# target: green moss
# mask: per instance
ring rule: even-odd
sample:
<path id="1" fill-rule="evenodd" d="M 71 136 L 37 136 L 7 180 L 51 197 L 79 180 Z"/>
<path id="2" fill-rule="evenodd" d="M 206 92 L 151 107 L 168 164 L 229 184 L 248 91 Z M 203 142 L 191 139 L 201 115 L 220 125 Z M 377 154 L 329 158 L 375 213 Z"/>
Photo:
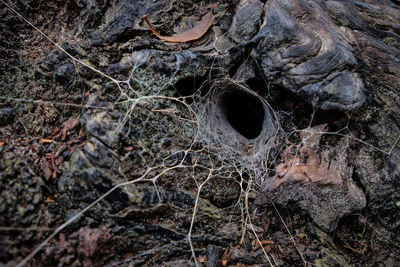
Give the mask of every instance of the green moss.
<path id="1" fill-rule="evenodd" d="M 199 207 L 198 211 L 199 215 L 204 215 L 213 219 L 217 220 L 221 219 L 221 215 L 220 211 L 217 207 L 213 205 L 208 201 L 200 198 L 199 201 Z"/>
<path id="2" fill-rule="evenodd" d="M 132 204 L 140 205 L 143 201 L 143 197 L 144 199 L 145 194 L 144 192 L 139 190 L 139 188 L 136 188 L 133 192 L 129 192 L 129 198 Z"/>
<path id="3" fill-rule="evenodd" d="M 315 226 L 315 231 L 319 239 L 322 244 L 320 252 L 321 257 L 315 260 L 314 263 L 317 266 L 350 266 L 344 257 L 344 256 L 337 253 L 338 250 L 335 245 L 331 237 L 326 233 L 319 228 Z"/>
<path id="4" fill-rule="evenodd" d="M 350 25 L 349 21 L 346 20 L 346 21 L 339 18 L 340 19 L 338 19 L 341 26 L 349 27 Z"/>
<path id="5" fill-rule="evenodd" d="M 400 49 L 400 44 L 395 38 L 391 37 L 387 37 L 383 39 L 383 42 L 389 45 Z"/>
<path id="6" fill-rule="evenodd" d="M 56 118 L 57 118 L 59 114 L 58 110 L 53 106 L 55 105 L 46 105 L 45 107 L 46 115 L 46 119 L 48 122 L 56 120 Z"/>
<path id="7" fill-rule="evenodd" d="M 19 205 L 17 207 L 17 211 L 20 216 L 24 216 L 24 215 L 26 211 L 26 210 L 23 206 Z"/>
<path id="8" fill-rule="evenodd" d="M 40 114 L 30 113 L 29 114 L 25 114 L 23 118 L 23 124 L 25 128 L 25 130 L 29 133 L 27 134 L 36 135 L 42 135 L 42 134 L 44 119 Z"/>

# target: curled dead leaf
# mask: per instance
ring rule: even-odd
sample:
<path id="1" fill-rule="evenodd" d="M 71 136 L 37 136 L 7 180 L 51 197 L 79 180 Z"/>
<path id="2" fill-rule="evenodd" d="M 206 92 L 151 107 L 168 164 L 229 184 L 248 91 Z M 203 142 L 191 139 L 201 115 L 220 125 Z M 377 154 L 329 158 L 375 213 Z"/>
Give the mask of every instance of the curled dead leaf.
<path id="1" fill-rule="evenodd" d="M 200 22 L 194 27 L 188 30 L 175 34 L 171 36 L 163 36 L 158 33 L 152 26 L 147 17 L 147 15 L 144 15 L 143 18 L 146 23 L 151 31 L 160 39 L 164 40 L 171 43 L 183 43 L 193 41 L 199 39 L 205 34 L 212 24 L 213 22 L 214 17 L 211 9 L 210 11 L 205 14 L 202 18 Z"/>

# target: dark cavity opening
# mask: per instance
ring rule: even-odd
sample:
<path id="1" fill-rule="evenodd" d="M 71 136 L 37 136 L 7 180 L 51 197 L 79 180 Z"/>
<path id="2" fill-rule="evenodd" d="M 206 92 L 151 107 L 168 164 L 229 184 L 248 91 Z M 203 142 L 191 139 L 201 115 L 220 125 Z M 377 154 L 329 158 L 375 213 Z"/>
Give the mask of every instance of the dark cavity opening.
<path id="1" fill-rule="evenodd" d="M 190 104 L 194 101 L 193 97 L 197 91 L 197 90 L 202 89 L 201 86 L 204 86 L 204 83 L 206 79 L 206 76 L 196 76 L 194 77 L 187 77 L 189 78 L 179 80 L 174 86 L 176 90 L 176 94 L 173 96 L 177 97 L 181 97 L 186 100 L 187 103 Z"/>
<path id="2" fill-rule="evenodd" d="M 253 139 L 259 136 L 262 131 L 265 113 L 263 104 L 260 99 L 244 92 L 237 91 L 228 93 L 222 96 L 221 103 L 222 110 L 225 114 L 227 120 L 233 128 L 246 138 L 249 139 Z"/>
<path id="3" fill-rule="evenodd" d="M 345 127 L 348 122 L 348 117 L 345 112 L 338 110 L 323 110 L 315 107 L 305 99 L 289 90 L 279 85 L 272 85 L 270 88 L 271 97 L 275 100 L 271 103 L 274 105 L 274 109 L 279 110 L 283 110 L 286 114 L 290 114 L 294 124 L 300 129 L 307 128 L 311 124 L 312 127 L 320 124 L 329 123 L 329 131 L 337 131 Z"/>

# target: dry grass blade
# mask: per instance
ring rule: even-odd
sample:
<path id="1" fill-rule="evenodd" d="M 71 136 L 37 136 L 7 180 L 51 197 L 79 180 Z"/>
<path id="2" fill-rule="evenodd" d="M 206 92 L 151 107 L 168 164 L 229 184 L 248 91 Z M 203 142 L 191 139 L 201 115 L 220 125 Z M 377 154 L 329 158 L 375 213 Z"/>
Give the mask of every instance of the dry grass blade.
<path id="1" fill-rule="evenodd" d="M 211 9 L 208 13 L 203 16 L 200 22 L 194 27 L 186 31 L 181 32 L 173 35 L 171 36 L 163 36 L 158 33 L 152 26 L 149 21 L 146 14 L 145 16 L 144 14 L 143 18 L 150 29 L 157 37 L 168 42 L 173 43 L 183 43 L 192 41 L 196 40 L 200 38 L 205 34 L 212 24 L 213 22 L 214 17 Z"/>
<path id="2" fill-rule="evenodd" d="M 290 237 L 290 238 L 292 241 L 302 260 L 304 264 L 304 266 L 308 266 L 308 262 L 306 261 L 297 244 L 287 225 L 282 217 L 280 213 L 273 202 L 271 200 L 270 202 L 274 208 L 278 215 L 286 230 Z"/>

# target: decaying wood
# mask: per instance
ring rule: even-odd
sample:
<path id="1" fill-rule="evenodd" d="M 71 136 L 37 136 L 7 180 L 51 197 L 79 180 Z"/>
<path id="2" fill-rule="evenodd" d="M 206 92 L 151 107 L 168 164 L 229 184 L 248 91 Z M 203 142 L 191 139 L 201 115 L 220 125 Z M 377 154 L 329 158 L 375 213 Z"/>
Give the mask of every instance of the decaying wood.
<path id="1" fill-rule="evenodd" d="M 149 262 L 171 265 L 195 258 L 187 249 L 187 226 L 192 214 L 181 210 L 192 210 L 199 189 L 193 181 L 193 166 L 208 161 L 201 158 L 205 154 L 221 159 L 240 144 L 240 162 L 234 162 L 230 156 L 222 164 L 233 162 L 250 176 L 257 173 L 265 174 L 264 194 L 258 194 L 260 209 L 251 215 L 258 232 L 268 233 L 269 238 L 259 245 L 274 254 L 279 247 L 277 262 L 302 264 L 282 227 L 267 227 L 278 219 L 276 213 L 262 212 L 271 202 L 288 211 L 295 238 L 309 264 L 346 266 L 344 258 L 371 265 L 392 265 L 400 260 L 398 246 L 390 245 L 400 243 L 400 39 L 400 2 L 396 0 L 329 0 L 252 0 L 226 1 L 219 9 L 199 17 L 195 28 L 168 36 L 159 35 L 145 16 L 145 21 L 154 34 L 168 43 L 189 42 L 204 37 L 211 25 L 216 26 L 212 45 L 176 53 L 147 40 L 143 31 L 143 13 L 155 18 L 166 16 L 176 17 L 198 8 L 203 2 L 160 0 L 150 4 L 147 0 L 130 1 L 121 0 L 102 7 L 89 1 L 85 4 L 49 5 L 26 1 L 15 1 L 15 7 L 53 38 L 59 36 L 57 28 L 73 35 L 63 46 L 78 58 L 86 59 L 114 78 L 126 77 L 131 68 L 133 78 L 145 86 L 132 85 L 139 95 L 149 96 L 156 92 L 168 96 L 155 105 L 138 105 L 120 136 L 115 130 L 126 112 L 125 108 L 114 104 L 115 90 L 98 83 L 98 75 L 72 64 L 69 58 L 54 50 L 36 34 L 4 5 L 0 5 L 0 30 L 5 41 L 0 43 L 0 92 L 3 101 L 0 107 L 0 166 L 0 204 L 2 229 L 0 262 L 11 265 L 29 252 L 26 244 L 40 244 L 44 235 L 26 234 L 40 224 L 51 226 L 76 213 L 78 208 L 89 204 L 111 186 L 124 182 L 122 175 L 140 177 L 150 165 L 165 161 L 164 167 L 175 171 L 161 177 L 158 189 L 145 183 L 129 187 L 121 187 L 106 198 L 64 235 L 54 239 L 32 260 L 31 265 L 111 264 L 120 258 L 126 264 Z M 169 96 L 199 88 L 194 94 L 220 90 L 228 73 L 228 78 L 247 86 L 271 102 L 282 130 L 276 141 L 288 138 L 295 144 L 281 151 L 281 144 L 266 153 L 255 144 L 233 139 L 197 152 L 184 153 L 184 164 L 175 165 L 182 157 L 173 151 L 186 151 L 193 140 L 210 140 L 196 133 L 203 128 L 210 131 L 202 121 L 183 123 L 187 113 L 183 105 L 169 105 Z M 239 238 L 240 221 L 224 220 L 243 190 L 229 168 L 226 179 L 209 179 L 198 199 L 198 220 L 192 232 L 196 251 L 208 251 L 207 264 L 232 264 L 246 260 L 263 265 L 265 260 L 250 251 L 232 246 Z M 85 106 L 77 119 L 68 120 L 75 111 L 48 105 L 42 110 L 9 101 L 17 96 L 24 100 L 42 99 Z M 207 177 L 209 168 L 196 168 L 196 178 Z M 199 107 L 209 98 L 186 98 L 196 102 L 190 108 Z M 228 136 L 237 137 L 231 126 L 217 129 L 215 133 L 230 131 Z M 364 242 L 375 244 L 359 257 Z M 111 240 L 117 253 L 111 257 L 109 243 L 104 240 Z M 252 155 L 259 155 L 249 169 L 245 169 Z M 174 21 L 163 21 L 163 28 L 172 29 Z M 317 228 L 314 223 L 326 231 L 334 231 L 335 239 Z M 314 104 L 313 115 L 309 117 L 306 105 Z M 94 222 L 97 229 L 82 228 L 88 222 Z M 64 121 L 64 125 L 55 134 L 47 135 Z M 160 205 L 157 193 L 169 203 Z M 312 128 L 303 129 L 303 118 Z M 114 226 L 103 233 L 104 224 Z M 56 22 L 43 25 L 43 16 L 47 20 Z M 92 90 L 91 84 L 100 85 L 99 90 Z M 354 214 L 340 223 L 341 217 Z M 254 193 L 248 201 L 252 208 Z M 331 111 L 321 114 L 319 108 Z M 334 135 L 321 137 L 327 131 Z M 219 251 L 228 248 L 223 257 Z M 21 230 L 4 231 L 8 227 Z M 348 232 L 348 239 L 339 236 Z M 205 261 L 202 253 L 197 260 Z M 373 242 L 378 232 L 379 242 Z M 203 112 L 200 117 L 210 120 Z M 107 234 L 111 230 L 115 238 Z"/>
<path id="2" fill-rule="evenodd" d="M 364 193 L 356 184 L 352 179 L 353 167 L 347 164 L 348 151 L 349 147 L 349 140 L 346 138 L 341 139 L 335 147 L 323 146 L 319 144 L 324 132 L 328 131 L 327 124 L 324 124 L 305 129 L 300 132 L 301 144 L 297 146 L 293 145 L 288 146 L 282 154 L 281 162 L 276 168 L 275 176 L 267 180 L 264 184 L 264 188 L 268 196 L 279 204 L 286 204 L 292 201 L 297 202 L 301 208 L 308 211 L 316 224 L 326 231 L 330 232 L 337 228 L 339 219 L 343 216 L 361 209 L 366 206 L 366 197 Z"/>
<path id="3" fill-rule="evenodd" d="M 269 189 L 272 190 L 284 184 L 289 184 L 298 183 L 304 186 L 314 183 L 314 184 L 327 185 L 341 185 L 343 181 L 342 175 L 351 175 L 346 171 L 347 167 L 345 162 L 346 154 L 343 150 L 347 147 L 338 150 L 337 157 L 331 158 L 333 154 L 328 151 L 323 151 L 320 146 L 320 140 L 324 132 L 327 132 L 327 124 L 323 124 L 315 127 L 306 129 L 300 132 L 300 136 L 302 140 L 301 146 L 291 145 L 286 148 L 283 154 L 281 163 L 277 166 L 275 176 L 270 180 Z"/>

